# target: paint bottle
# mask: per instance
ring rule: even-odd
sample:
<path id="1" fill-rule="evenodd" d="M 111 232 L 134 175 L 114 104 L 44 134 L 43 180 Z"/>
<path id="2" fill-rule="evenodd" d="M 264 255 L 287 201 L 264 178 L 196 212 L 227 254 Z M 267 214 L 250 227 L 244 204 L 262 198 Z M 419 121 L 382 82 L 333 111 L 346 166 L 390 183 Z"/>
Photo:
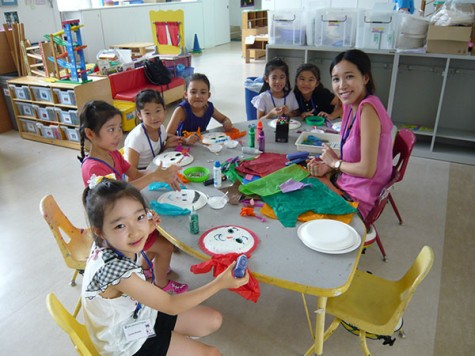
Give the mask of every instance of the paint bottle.
<path id="1" fill-rule="evenodd" d="M 258 141 L 258 146 L 259 151 L 264 152 L 265 152 L 265 135 L 264 130 L 262 130 L 259 132 Z"/>
<path id="2" fill-rule="evenodd" d="M 194 206 L 192 206 L 192 210 L 190 215 L 189 217 L 189 221 L 190 233 L 194 234 L 198 234 L 199 232 L 199 218 L 197 213 L 195 210 Z"/>
<path id="3" fill-rule="evenodd" d="M 263 132 L 263 124 L 261 120 L 259 120 L 257 124 L 257 126 L 255 132 L 255 147 L 258 148 L 259 146 L 259 141 L 260 133 Z"/>
<path id="4" fill-rule="evenodd" d="M 256 147 L 255 146 L 255 128 L 254 124 L 251 124 L 249 127 L 248 136 L 249 134 L 248 142 L 248 146 L 252 148 Z"/>
<path id="5" fill-rule="evenodd" d="M 221 188 L 222 180 L 222 175 L 220 163 L 219 161 L 215 161 L 213 169 L 213 183 L 215 188 Z"/>

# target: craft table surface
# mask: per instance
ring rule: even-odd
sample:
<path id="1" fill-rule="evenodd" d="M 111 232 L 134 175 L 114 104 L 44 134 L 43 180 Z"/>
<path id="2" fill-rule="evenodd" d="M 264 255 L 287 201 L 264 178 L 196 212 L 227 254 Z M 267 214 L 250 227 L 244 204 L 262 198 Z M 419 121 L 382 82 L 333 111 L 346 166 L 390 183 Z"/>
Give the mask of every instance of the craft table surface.
<path id="1" fill-rule="evenodd" d="M 267 218 L 265 223 L 254 217 L 241 217 L 240 212 L 242 205 L 233 205 L 227 204 L 222 210 L 215 210 L 207 205 L 197 211 L 199 218 L 200 233 L 196 235 L 189 233 L 189 216 L 162 216 L 160 225 L 167 238 L 181 249 L 202 260 L 209 258 L 199 247 L 198 242 L 202 233 L 216 226 L 229 225 L 242 226 L 252 231 L 259 237 L 260 243 L 247 264 L 258 280 L 280 287 L 311 295 L 329 297 L 341 294 L 348 288 L 357 265 L 362 249 L 362 245 L 354 251 L 343 254 L 325 254 L 312 250 L 304 245 L 297 236 L 297 229 L 303 222 L 298 222 L 295 228 L 286 228 L 278 220 Z M 242 154 L 241 145 L 233 149 L 225 148 L 217 154 L 211 153 L 202 143 L 191 146 L 190 154 L 194 157 L 194 161 L 185 167 L 199 166 L 206 167 L 212 172 L 213 162 L 218 159 L 222 164 L 226 159 L 237 156 L 250 157 Z M 275 143 L 275 136 L 274 129 L 268 126 L 268 121 L 264 121 L 264 127 L 266 142 L 266 152 L 283 153 L 297 152 L 295 142 L 301 130 L 312 130 L 304 122 L 299 129 L 289 131 L 289 143 Z M 188 183 L 187 188 L 198 190 L 210 196 L 218 192 L 212 185 L 206 186 L 201 183 Z M 351 223 L 364 241 L 365 235 L 365 228 L 363 222 L 356 214 Z M 143 193 L 148 200 L 156 199 L 163 192 L 151 192 L 144 188 Z M 247 130 L 248 125 L 257 122 L 248 121 L 234 125 L 241 130 Z M 239 140 L 247 147 L 248 134 Z M 231 182 L 223 182 L 223 187 L 230 186 Z M 211 131 L 223 131 L 222 127 Z M 258 207 L 255 212 L 259 214 Z"/>

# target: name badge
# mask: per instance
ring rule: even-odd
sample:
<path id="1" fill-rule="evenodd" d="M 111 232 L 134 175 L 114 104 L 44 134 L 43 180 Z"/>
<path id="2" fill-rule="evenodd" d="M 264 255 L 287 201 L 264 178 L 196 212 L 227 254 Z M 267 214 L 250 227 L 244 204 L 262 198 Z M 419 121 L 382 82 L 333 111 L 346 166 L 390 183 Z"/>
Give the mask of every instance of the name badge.
<path id="1" fill-rule="evenodd" d="M 133 322 L 123 326 L 124 333 L 127 341 L 128 342 L 140 339 L 147 338 L 155 336 L 153 325 L 148 321 L 145 320 Z"/>

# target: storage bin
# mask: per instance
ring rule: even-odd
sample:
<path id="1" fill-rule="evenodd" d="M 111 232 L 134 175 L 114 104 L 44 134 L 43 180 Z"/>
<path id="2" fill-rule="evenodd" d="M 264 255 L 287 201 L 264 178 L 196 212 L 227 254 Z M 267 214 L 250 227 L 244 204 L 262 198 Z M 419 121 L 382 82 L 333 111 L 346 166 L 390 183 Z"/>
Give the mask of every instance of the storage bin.
<path id="1" fill-rule="evenodd" d="M 23 132 L 33 133 L 34 134 L 38 134 L 38 136 L 40 132 L 36 122 L 31 120 L 23 119 L 19 119 L 19 120 L 21 123 L 22 128 Z"/>
<path id="2" fill-rule="evenodd" d="M 76 100 L 74 90 L 61 90 L 56 88 L 54 89 L 53 90 L 57 97 L 60 104 L 74 106 L 76 105 Z"/>
<path id="3" fill-rule="evenodd" d="M 136 125 L 135 105 L 133 102 L 125 101 L 114 100 L 113 103 L 114 106 L 121 111 L 122 115 L 122 130 L 127 132 L 132 130 Z"/>
<path id="4" fill-rule="evenodd" d="M 42 136 L 46 138 L 53 139 L 62 140 L 62 135 L 59 126 L 50 125 L 52 126 L 50 126 L 39 123 L 37 123 L 37 127 L 38 127 L 40 131 Z"/>
<path id="5" fill-rule="evenodd" d="M 52 107 L 41 107 L 37 105 L 33 105 L 34 110 L 35 109 L 37 118 L 47 121 L 52 121 L 56 122 L 58 121 L 55 113 L 55 109 Z"/>
<path id="6" fill-rule="evenodd" d="M 31 100 L 30 92 L 28 86 L 21 86 L 9 85 L 9 89 L 10 88 L 13 90 L 15 98 L 19 99 L 30 100 Z"/>
<path id="7" fill-rule="evenodd" d="M 60 122 L 71 125 L 79 125 L 79 120 L 78 111 L 76 110 L 62 110 L 59 108 L 55 108 L 56 111 L 58 115 Z"/>
<path id="8" fill-rule="evenodd" d="M 358 17 L 356 41 L 356 47 L 363 49 L 372 49 L 391 50 L 395 49 L 398 30 L 399 17 L 397 12 L 377 12 L 369 10 L 364 10 L 359 12 Z"/>
<path id="9" fill-rule="evenodd" d="M 415 16 L 408 14 L 400 13 L 400 22 L 399 29 L 396 42 L 396 48 L 401 49 L 416 49 L 424 47 L 426 40 L 428 30 L 429 26 L 429 21 L 423 17 Z"/>
<path id="10" fill-rule="evenodd" d="M 335 8 L 331 9 L 318 9 L 315 20 L 315 45 L 318 46 L 343 47 L 354 47 L 355 43 L 355 38 L 357 18 L 358 13 L 356 10 L 344 8 L 345 9 L 338 9 Z"/>
<path id="11" fill-rule="evenodd" d="M 324 143 L 334 150 L 338 155 L 340 152 L 340 138 L 339 134 L 335 134 L 314 132 L 310 132 L 302 132 L 295 143 L 298 151 L 304 151 L 314 153 L 322 153 L 323 147 L 322 143 Z"/>
<path id="12" fill-rule="evenodd" d="M 28 103 L 17 102 L 14 104 L 16 104 L 19 114 L 19 115 L 24 116 L 36 117 L 36 111 L 34 108 L 32 104 Z"/>
<path id="13" fill-rule="evenodd" d="M 50 88 L 42 87 L 36 87 L 32 86 L 31 89 L 33 93 L 34 100 L 37 101 L 48 102 L 52 103 L 53 101 L 52 93 Z"/>
<path id="14" fill-rule="evenodd" d="M 302 13 L 294 10 L 282 11 L 269 11 L 270 28 L 269 29 L 269 44 L 292 45 L 305 45 L 305 31 L 306 33 L 305 25 L 302 19 Z"/>
<path id="15" fill-rule="evenodd" d="M 63 126 L 61 126 L 61 128 L 66 137 L 69 141 L 78 142 L 80 141 L 79 129 L 77 128 L 71 128 Z"/>

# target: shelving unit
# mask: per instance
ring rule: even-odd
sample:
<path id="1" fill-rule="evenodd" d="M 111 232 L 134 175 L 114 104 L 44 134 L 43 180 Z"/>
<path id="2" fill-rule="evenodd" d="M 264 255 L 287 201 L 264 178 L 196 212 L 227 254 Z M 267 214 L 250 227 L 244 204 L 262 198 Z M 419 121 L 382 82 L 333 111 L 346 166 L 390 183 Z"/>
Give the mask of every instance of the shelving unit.
<path id="1" fill-rule="evenodd" d="M 424 54 L 406 53 L 372 50 L 365 50 L 372 62 L 372 71 L 376 87 L 376 93 L 385 105 L 394 123 L 398 128 L 407 127 L 412 128 L 417 137 L 414 155 L 421 157 L 475 165 L 475 101 L 473 97 L 475 90 L 475 56 L 440 54 Z M 267 45 L 268 59 L 277 56 L 283 58 L 289 66 L 291 78 L 294 78 L 297 67 L 302 63 L 311 62 L 320 67 L 323 85 L 331 87 L 330 75 L 328 69 L 333 58 L 344 49 L 331 47 L 293 46 Z"/>
<path id="2" fill-rule="evenodd" d="M 242 12 L 242 23 L 241 27 L 242 31 L 242 56 L 245 57 L 246 55 L 245 37 L 250 36 L 264 35 L 268 33 L 268 15 L 267 10 L 246 10 Z M 256 42 L 255 47 L 251 46 L 250 57 L 254 59 L 257 59 L 265 55 L 265 50 L 262 49 L 262 42 Z M 251 50 L 255 48 L 255 52 Z"/>
<path id="3" fill-rule="evenodd" d="M 112 104 L 112 98 L 110 85 L 108 77 L 90 77 L 88 82 L 81 84 L 76 84 L 64 82 L 57 82 L 53 83 L 47 82 L 38 77 L 27 76 L 13 79 L 8 81 L 9 89 L 12 100 L 15 115 L 21 137 L 25 139 L 76 149 L 80 149 L 79 136 L 79 113 L 84 104 L 91 100 L 103 100 Z"/>

